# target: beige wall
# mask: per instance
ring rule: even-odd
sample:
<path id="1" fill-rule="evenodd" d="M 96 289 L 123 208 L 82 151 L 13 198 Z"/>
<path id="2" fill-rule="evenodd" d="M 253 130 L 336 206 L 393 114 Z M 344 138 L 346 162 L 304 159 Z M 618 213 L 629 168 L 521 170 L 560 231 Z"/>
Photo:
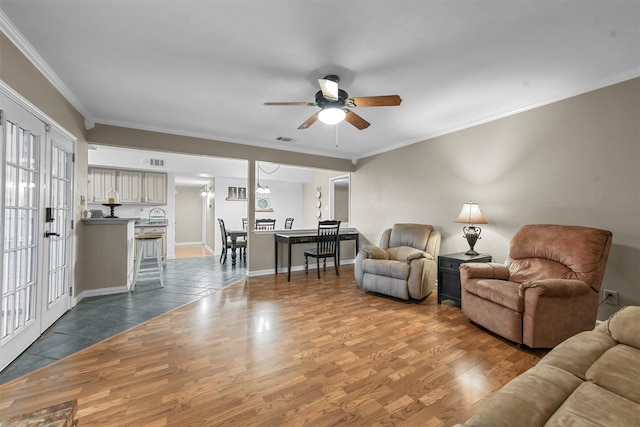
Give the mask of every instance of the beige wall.
<path id="1" fill-rule="evenodd" d="M 475 246 L 477 251 L 491 253 L 499 263 L 506 259 L 510 238 L 521 225 L 532 223 L 552 223 L 582 225 L 607 229 L 613 231 L 613 243 L 603 287 L 619 291 L 620 305 L 640 305 L 640 120 L 640 79 L 635 79 L 533 110 L 409 146 L 359 161 L 351 179 L 352 201 L 352 223 L 363 235 L 363 240 L 377 244 L 383 230 L 396 222 L 432 223 L 443 235 L 441 254 L 467 250 L 461 231 L 463 225 L 453 222 L 463 203 L 470 200 L 478 202 L 489 224 L 482 226 L 482 237 Z M 602 304 L 598 318 L 602 320 L 619 307 Z"/>
<path id="2" fill-rule="evenodd" d="M 186 243 L 203 243 L 203 199 L 201 195 L 201 187 L 195 187 L 175 186 L 175 218 L 176 222 L 175 233 L 175 244 Z"/>
<path id="3" fill-rule="evenodd" d="M 86 289 L 91 288 L 91 284 L 84 283 L 80 280 L 83 264 L 81 243 L 84 224 L 80 221 L 83 207 L 80 203 L 80 196 L 87 196 L 87 174 L 88 154 L 87 143 L 85 138 L 84 119 L 78 112 L 16 47 L 4 34 L 0 33 L 0 79 L 56 122 L 77 138 L 75 166 L 75 192 L 74 205 L 75 209 L 74 220 L 75 237 L 74 246 L 75 277 L 74 282 L 74 296 Z"/>

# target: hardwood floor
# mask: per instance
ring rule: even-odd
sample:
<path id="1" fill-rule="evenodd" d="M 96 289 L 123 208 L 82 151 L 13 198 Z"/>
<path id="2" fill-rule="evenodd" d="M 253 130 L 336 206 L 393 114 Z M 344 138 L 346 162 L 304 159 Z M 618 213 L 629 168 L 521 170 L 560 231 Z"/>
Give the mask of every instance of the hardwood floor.
<path id="1" fill-rule="evenodd" d="M 175 259 L 193 258 L 197 257 L 214 256 L 204 245 L 189 245 L 183 246 L 177 245 L 179 246 L 175 246 Z"/>
<path id="2" fill-rule="evenodd" d="M 436 304 L 435 293 L 421 303 L 407 303 L 361 292 L 354 283 L 352 266 L 342 266 L 339 278 L 329 268 L 319 281 L 314 274 L 294 273 L 289 283 L 285 275 L 253 277 L 160 316 L 27 375 L 0 386 L 0 414 L 5 418 L 77 398 L 79 426 L 311 426 L 344 425 L 354 426 L 391 425 L 449 426 L 467 420 L 481 400 L 536 363 L 543 353 L 519 348 L 470 324 L 457 307 Z"/>

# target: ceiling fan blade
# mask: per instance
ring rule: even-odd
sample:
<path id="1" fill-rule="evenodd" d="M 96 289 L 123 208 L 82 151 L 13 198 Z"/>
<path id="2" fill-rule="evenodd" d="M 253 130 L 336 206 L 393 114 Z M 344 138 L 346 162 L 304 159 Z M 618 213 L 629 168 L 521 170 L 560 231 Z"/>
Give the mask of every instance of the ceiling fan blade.
<path id="1" fill-rule="evenodd" d="M 360 130 L 366 129 L 366 128 L 370 126 L 370 123 L 352 111 L 347 109 L 345 109 L 346 117 L 345 115 L 345 120 Z"/>
<path id="2" fill-rule="evenodd" d="M 318 120 L 318 114 L 316 113 L 310 117 L 303 123 L 297 128 L 299 129 L 306 129 Z"/>
<path id="3" fill-rule="evenodd" d="M 347 101 L 350 106 L 365 107 L 390 106 L 397 106 L 401 104 L 401 100 L 400 96 L 396 95 L 388 95 L 386 96 L 378 96 L 364 97 L 352 98 Z"/>
<path id="4" fill-rule="evenodd" d="M 315 103 L 303 102 L 266 102 L 262 105 L 269 106 L 313 106 L 317 105 Z"/>
<path id="5" fill-rule="evenodd" d="M 318 79 L 319 84 L 324 98 L 328 100 L 335 101 L 339 100 L 338 93 L 338 82 L 332 80 L 326 79 Z"/>

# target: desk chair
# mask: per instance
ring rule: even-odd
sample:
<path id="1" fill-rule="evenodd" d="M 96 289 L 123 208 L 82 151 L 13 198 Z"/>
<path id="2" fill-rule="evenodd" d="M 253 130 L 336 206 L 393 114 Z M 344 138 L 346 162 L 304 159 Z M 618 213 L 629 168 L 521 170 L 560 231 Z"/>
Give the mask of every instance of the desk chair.
<path id="1" fill-rule="evenodd" d="M 305 273 L 308 273 L 308 257 L 316 258 L 317 266 L 317 273 L 318 279 L 320 278 L 319 259 L 323 258 L 323 268 L 326 272 L 326 258 L 333 257 L 336 274 L 339 276 L 339 262 L 338 257 L 339 233 L 339 229 L 341 221 L 337 220 L 329 220 L 325 221 L 319 221 L 318 226 L 317 239 L 316 248 L 311 248 L 304 251 L 305 263 Z"/>

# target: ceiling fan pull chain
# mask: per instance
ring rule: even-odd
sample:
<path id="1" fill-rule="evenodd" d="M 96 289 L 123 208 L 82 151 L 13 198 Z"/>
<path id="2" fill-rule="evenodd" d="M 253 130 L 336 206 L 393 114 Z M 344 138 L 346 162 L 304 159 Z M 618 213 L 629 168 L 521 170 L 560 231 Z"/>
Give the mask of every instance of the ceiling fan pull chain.
<path id="1" fill-rule="evenodd" d="M 335 146 L 337 152 L 339 150 L 338 141 L 338 125 L 336 125 L 334 126 L 335 130 Z"/>

